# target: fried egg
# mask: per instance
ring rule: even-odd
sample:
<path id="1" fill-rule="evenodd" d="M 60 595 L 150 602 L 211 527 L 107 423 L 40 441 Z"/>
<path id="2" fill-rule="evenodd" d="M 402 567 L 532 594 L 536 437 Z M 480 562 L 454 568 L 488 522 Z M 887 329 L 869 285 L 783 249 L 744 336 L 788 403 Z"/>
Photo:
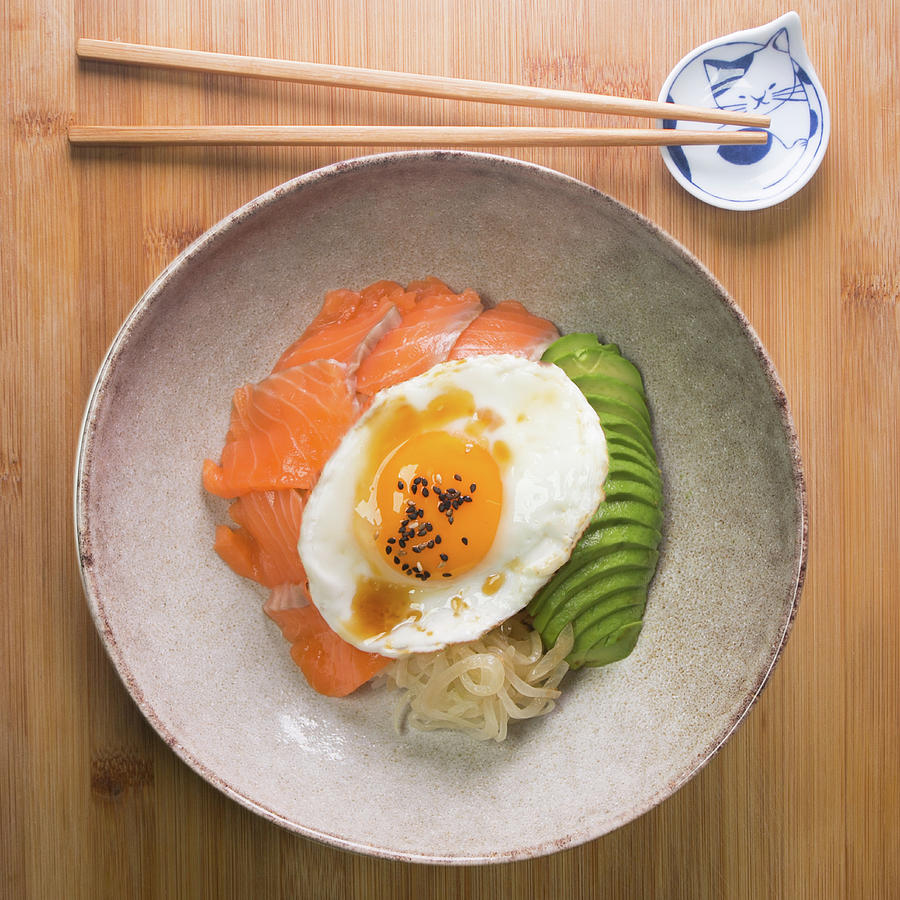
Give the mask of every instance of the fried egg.
<path id="1" fill-rule="evenodd" d="M 480 356 L 439 364 L 424 374 L 378 393 L 326 464 L 305 508 L 298 549 L 308 576 L 310 598 L 333 630 L 358 648 L 391 657 L 438 650 L 448 644 L 474 640 L 521 609 L 569 555 L 603 497 L 608 458 L 604 435 L 596 413 L 559 367 L 508 356 Z"/>

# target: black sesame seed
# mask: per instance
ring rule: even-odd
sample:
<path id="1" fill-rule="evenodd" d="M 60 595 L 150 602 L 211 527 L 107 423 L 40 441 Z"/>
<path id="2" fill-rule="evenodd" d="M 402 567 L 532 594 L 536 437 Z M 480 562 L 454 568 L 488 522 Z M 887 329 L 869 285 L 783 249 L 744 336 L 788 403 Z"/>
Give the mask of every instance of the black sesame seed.
<path id="1" fill-rule="evenodd" d="M 403 528 L 404 530 L 408 524 L 408 519 L 404 519 L 400 524 L 399 529 L 402 533 Z"/>
<path id="2" fill-rule="evenodd" d="M 476 484 L 475 483 L 471 483 L 469 487 L 469 489 L 470 493 L 475 492 L 476 488 Z"/>
<path id="3" fill-rule="evenodd" d="M 411 487 L 411 491 L 413 494 L 417 494 L 418 490 L 418 482 L 414 481 Z"/>
<path id="4" fill-rule="evenodd" d="M 406 546 L 407 541 L 402 539 L 398 542 L 398 546 L 401 548 L 405 548 Z"/>
<path id="5" fill-rule="evenodd" d="M 389 544 L 393 544 L 396 543 L 396 539 L 392 537 L 391 537 L 387 539 L 387 543 Z"/>
<path id="6" fill-rule="evenodd" d="M 425 528 L 426 532 L 430 532 L 434 529 L 432 523 L 428 522 L 423 526 Z"/>
<path id="7" fill-rule="evenodd" d="M 448 572 L 445 572 L 441 575 L 445 578 L 447 578 L 452 577 L 452 573 Z"/>
<path id="8" fill-rule="evenodd" d="M 390 555 L 392 552 L 392 548 L 389 546 L 388 545 L 385 549 L 387 555 Z"/>
<path id="9" fill-rule="evenodd" d="M 459 474 L 454 474 L 454 479 L 461 482 L 463 480 L 461 475 Z"/>
<path id="10" fill-rule="evenodd" d="M 441 536 L 436 534 L 434 539 L 436 544 L 440 544 L 442 540 Z"/>
<path id="11" fill-rule="evenodd" d="M 472 497 L 468 495 L 467 495 L 462 498 L 463 502 L 472 502 Z"/>
<path id="12" fill-rule="evenodd" d="M 398 556 L 394 556 L 393 558 L 393 562 L 396 564 L 400 564 L 400 560 Z"/>
<path id="13" fill-rule="evenodd" d="M 423 524 L 417 531 L 417 536 L 421 537 L 425 535 L 427 532 L 427 530 Z"/>
<path id="14" fill-rule="evenodd" d="M 468 539 L 467 537 L 463 537 L 462 536 L 461 541 L 464 545 L 468 545 Z"/>
<path id="15" fill-rule="evenodd" d="M 422 549 L 420 545 L 416 545 L 411 548 L 414 553 L 420 553 Z"/>
<path id="16" fill-rule="evenodd" d="M 407 572 L 410 568 L 410 567 L 408 563 L 403 563 L 402 567 L 402 571 Z"/>
<path id="17" fill-rule="evenodd" d="M 422 496 L 424 497 L 428 497 L 430 493 L 428 487 L 424 487 L 422 492 Z"/>
<path id="18" fill-rule="evenodd" d="M 452 514 L 448 516 L 448 523 L 452 525 L 454 523 L 454 519 Z"/>
<path id="19" fill-rule="evenodd" d="M 448 561 L 448 555 L 444 553 L 440 553 L 440 556 L 441 560 L 446 561 L 444 562 Z"/>
<path id="20" fill-rule="evenodd" d="M 432 549 L 433 548 L 435 544 L 434 540 L 429 540 L 427 544 L 428 549 Z"/>
<path id="21" fill-rule="evenodd" d="M 405 485 L 403 481 L 402 480 L 398 480 L 397 484 L 398 490 L 402 490 L 401 491 L 405 489 Z"/>

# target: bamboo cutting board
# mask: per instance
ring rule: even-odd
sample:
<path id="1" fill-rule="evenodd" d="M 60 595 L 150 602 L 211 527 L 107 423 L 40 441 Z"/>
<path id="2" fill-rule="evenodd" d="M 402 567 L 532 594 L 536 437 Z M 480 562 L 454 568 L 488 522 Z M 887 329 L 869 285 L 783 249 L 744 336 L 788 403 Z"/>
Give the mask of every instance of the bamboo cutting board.
<path id="1" fill-rule="evenodd" d="M 182 764 L 147 726 L 108 663 L 82 597 L 71 526 L 71 477 L 79 422 L 95 371 L 121 322 L 154 276 L 185 246 L 230 210 L 292 176 L 358 153 L 351 148 L 68 149 L 68 124 L 623 124 L 598 117 L 76 63 L 74 41 L 84 36 L 651 97 L 683 53 L 714 36 L 768 22 L 786 10 L 773 3 L 611 0 L 560 4 L 552 0 L 271 0 L 182 3 L 177 0 L 10 0 L 4 5 L 0 56 L 3 73 L 0 353 L 0 520 L 4 557 L 0 877 L 9 897 L 594 897 L 894 897 L 900 895 L 900 665 L 898 449 L 900 256 L 897 147 L 900 142 L 900 28 L 893 2 L 799 2 L 807 47 L 830 99 L 835 128 L 824 166 L 805 190 L 778 208 L 736 215 L 701 205 L 672 182 L 655 150 L 515 149 L 511 154 L 583 179 L 650 217 L 697 254 L 738 301 L 773 357 L 791 401 L 808 475 L 811 548 L 806 586 L 794 630 L 770 684 L 737 734 L 700 774 L 660 807 L 604 838 L 548 858 L 494 867 L 446 868 L 393 863 L 345 853 L 284 832 L 227 800 Z"/>

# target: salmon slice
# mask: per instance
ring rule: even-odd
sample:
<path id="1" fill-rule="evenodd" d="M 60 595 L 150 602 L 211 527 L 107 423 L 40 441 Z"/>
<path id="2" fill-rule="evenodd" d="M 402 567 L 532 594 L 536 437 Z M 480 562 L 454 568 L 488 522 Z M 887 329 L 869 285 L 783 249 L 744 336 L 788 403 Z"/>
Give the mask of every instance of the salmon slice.
<path id="1" fill-rule="evenodd" d="M 344 364 L 329 360 L 317 360 L 274 373 L 255 385 L 246 385 L 235 391 L 230 427 L 219 466 L 207 458 L 203 465 L 203 485 L 209 492 L 221 497 L 236 497 L 255 491 L 312 488 L 322 467 L 359 413 L 353 382 Z"/>
<path id="2" fill-rule="evenodd" d="M 280 357 L 273 370 L 277 372 L 317 359 L 331 359 L 348 364 L 352 374 L 361 360 L 389 330 L 399 324 L 401 317 L 393 300 L 405 295 L 403 287 L 395 282 L 381 281 L 367 287 L 360 293 L 343 290 L 332 291 L 326 294 L 322 309 L 305 331 Z"/>
<path id="3" fill-rule="evenodd" d="M 295 584 L 285 583 L 273 587 L 266 602 L 263 606 L 264 612 L 271 618 L 287 609 L 304 607 L 311 602 L 309 596 L 307 583 Z"/>
<path id="4" fill-rule="evenodd" d="M 371 396 L 378 391 L 424 372 L 436 364 L 445 361 L 460 335 L 483 309 L 477 294 L 469 290 L 458 295 L 451 292 L 439 281 L 440 288 L 430 281 L 408 286 L 408 293 L 417 293 L 416 302 L 405 309 L 401 308 L 401 323 L 381 339 L 360 365 L 357 374 L 357 391 L 364 396 Z M 417 290 L 417 284 L 426 286 Z"/>
<path id="5" fill-rule="evenodd" d="M 406 286 L 406 296 L 397 299 L 398 305 L 402 312 L 407 311 L 410 306 L 410 297 L 414 303 L 433 296 L 454 294 L 447 284 L 433 276 L 411 282 Z"/>
<path id="6" fill-rule="evenodd" d="M 251 492 L 242 496 L 231 505 L 229 513 L 239 528 L 235 529 L 223 525 L 217 527 L 214 549 L 236 573 L 271 588 L 285 583 L 305 585 L 307 579 L 297 548 L 305 499 L 300 492 L 291 489 L 278 491 Z"/>
<path id="7" fill-rule="evenodd" d="M 451 351 L 449 359 L 457 359 L 471 356 L 497 353 L 515 355 L 535 361 L 540 359 L 545 349 L 560 336 L 554 324 L 531 313 L 520 303 L 514 300 L 505 300 L 482 313 L 463 331 Z"/>
<path id="8" fill-rule="evenodd" d="M 363 651 L 346 642 L 331 630 L 313 604 L 300 607 L 279 608 L 266 604 L 265 611 L 279 626 L 285 639 L 291 644 L 291 655 L 313 689 L 326 696 L 341 697 L 346 696 L 368 681 L 391 661 L 387 658 Z"/>

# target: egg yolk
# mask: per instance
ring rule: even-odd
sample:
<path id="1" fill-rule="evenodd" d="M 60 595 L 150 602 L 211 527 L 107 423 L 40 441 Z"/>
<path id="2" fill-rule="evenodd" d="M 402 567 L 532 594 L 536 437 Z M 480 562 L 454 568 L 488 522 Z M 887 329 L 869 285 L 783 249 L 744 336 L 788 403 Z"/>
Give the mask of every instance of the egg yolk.
<path id="1" fill-rule="evenodd" d="M 380 521 L 372 535 L 382 559 L 399 574 L 422 581 L 445 581 L 470 570 L 486 556 L 494 541 L 503 502 L 500 467 L 490 452 L 467 436 L 440 431 L 416 434 L 397 446 L 380 467 L 376 476 L 374 496 Z"/>

